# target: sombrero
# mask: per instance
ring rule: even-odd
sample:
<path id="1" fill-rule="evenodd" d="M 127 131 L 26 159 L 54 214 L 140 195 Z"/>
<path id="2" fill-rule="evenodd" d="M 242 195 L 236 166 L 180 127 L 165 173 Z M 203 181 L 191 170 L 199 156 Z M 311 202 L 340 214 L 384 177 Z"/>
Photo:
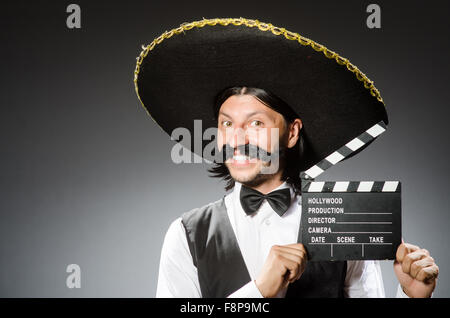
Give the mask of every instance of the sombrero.
<path id="1" fill-rule="evenodd" d="M 227 87 L 240 86 L 255 87 L 267 90 L 279 97 L 291 107 L 303 122 L 302 134 L 306 145 L 301 166 L 303 170 L 324 159 L 331 153 L 382 120 L 387 126 L 388 120 L 383 99 L 371 80 L 347 59 L 319 44 L 294 32 L 259 21 L 242 18 L 216 18 L 184 23 L 178 27 L 164 33 L 145 46 L 137 59 L 134 77 L 135 88 L 139 99 L 153 120 L 170 136 L 175 128 L 182 127 L 187 128 L 194 139 L 194 119 L 202 119 L 202 130 L 217 126 L 213 108 L 217 95 Z M 181 144 L 201 156 L 203 148 L 193 148 L 194 140 L 180 140 Z M 203 147 L 210 141 L 203 140 Z"/>

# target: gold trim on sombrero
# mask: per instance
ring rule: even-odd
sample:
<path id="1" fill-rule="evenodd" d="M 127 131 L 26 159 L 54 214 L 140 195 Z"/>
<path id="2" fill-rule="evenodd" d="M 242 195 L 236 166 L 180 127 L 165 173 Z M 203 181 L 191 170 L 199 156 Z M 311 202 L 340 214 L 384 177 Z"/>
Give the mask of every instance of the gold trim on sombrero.
<path id="1" fill-rule="evenodd" d="M 134 82 L 137 95 L 142 105 L 149 115 L 155 121 L 143 103 L 139 95 L 137 82 L 140 66 L 143 60 L 154 47 L 165 39 L 169 38 L 176 34 L 178 34 L 196 27 L 204 27 L 205 25 L 214 26 L 218 24 L 225 26 L 230 24 L 238 26 L 243 25 L 250 27 L 256 27 L 262 31 L 270 31 L 276 35 L 284 35 L 285 38 L 289 40 L 296 40 L 302 45 L 312 47 L 315 51 L 322 52 L 328 59 L 335 59 L 336 62 L 341 65 L 345 65 L 350 72 L 354 73 L 357 79 L 364 83 L 364 87 L 369 90 L 371 95 L 377 98 L 378 101 L 384 103 L 379 91 L 375 87 L 372 81 L 354 65 L 347 59 L 338 55 L 337 53 L 328 49 L 324 46 L 307 38 L 302 36 L 297 33 L 289 31 L 284 28 L 274 26 L 270 23 L 266 23 L 240 17 L 242 18 L 223 18 L 205 19 L 197 21 L 183 23 L 178 27 L 165 32 L 156 38 L 147 46 L 142 45 L 142 50 L 137 60 L 136 67 L 134 73 Z"/>

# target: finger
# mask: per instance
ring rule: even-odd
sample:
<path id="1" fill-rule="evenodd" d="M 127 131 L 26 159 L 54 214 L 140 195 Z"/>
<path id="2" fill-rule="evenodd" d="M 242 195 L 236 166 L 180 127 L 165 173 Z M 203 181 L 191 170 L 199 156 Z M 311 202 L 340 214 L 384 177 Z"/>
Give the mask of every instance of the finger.
<path id="1" fill-rule="evenodd" d="M 301 264 L 299 272 L 298 270 L 298 274 L 295 279 L 296 280 L 298 280 L 301 276 L 305 270 L 306 268 L 308 258 L 308 254 L 303 244 L 299 243 L 295 244 L 292 246 L 302 252 L 302 262 Z"/>
<path id="2" fill-rule="evenodd" d="M 288 271 L 287 270 L 284 276 L 282 286 L 284 287 L 282 288 L 287 288 L 290 283 L 289 278 L 290 272 Z"/>
<path id="3" fill-rule="evenodd" d="M 402 269 L 404 273 L 410 273 L 411 269 L 411 265 L 415 262 L 428 256 L 427 255 L 424 251 L 423 251 L 419 249 L 406 255 L 403 259 L 402 264 Z"/>
<path id="4" fill-rule="evenodd" d="M 306 255 L 307 255 L 306 249 L 303 246 L 303 244 L 301 247 L 297 246 L 293 246 L 286 245 L 282 246 L 278 246 L 278 250 L 280 251 L 284 251 L 301 256 Z"/>
<path id="5" fill-rule="evenodd" d="M 283 267 L 282 271 L 288 271 L 289 273 L 288 279 L 290 283 L 291 283 L 300 278 L 306 267 L 306 259 L 300 262 L 296 261 L 293 261 L 290 259 L 280 255 L 279 259 L 281 262 Z"/>
<path id="6" fill-rule="evenodd" d="M 404 261 L 403 260 L 408 254 L 417 250 L 420 249 L 418 246 L 407 243 L 401 243 L 397 249 L 396 255 L 396 259 L 400 262 Z"/>
<path id="7" fill-rule="evenodd" d="M 300 279 L 300 278 L 304 272 L 306 268 L 307 260 L 305 259 L 303 263 L 300 264 L 300 267 L 296 276 L 294 280 L 296 280 Z"/>
<path id="8" fill-rule="evenodd" d="M 282 256 L 295 262 L 299 264 L 302 262 L 305 257 L 305 255 L 300 254 L 295 254 L 291 253 L 288 251 L 280 251 L 277 253 Z"/>
<path id="9" fill-rule="evenodd" d="M 297 280 L 301 275 L 306 267 L 307 256 L 305 251 L 301 248 L 290 248 L 287 246 L 274 246 L 273 249 L 274 249 L 275 257 L 282 261 L 282 256 L 290 260 L 295 262 L 299 268 L 294 272 L 298 273 L 294 277 L 290 276 L 289 278 L 290 282 Z M 280 269 L 283 270 L 285 269 Z"/>
<path id="10" fill-rule="evenodd" d="M 277 252 L 283 255 L 290 256 L 294 256 L 297 258 L 299 258 L 299 261 L 303 261 L 302 260 L 307 258 L 307 256 L 306 251 L 302 251 L 294 249 L 286 248 L 281 248 L 283 249 L 279 249 Z"/>
<path id="11" fill-rule="evenodd" d="M 307 258 L 307 256 L 305 252 L 300 251 L 296 250 L 284 249 L 279 249 L 275 251 L 275 255 L 281 255 L 294 261 L 298 263 L 306 262 Z"/>
<path id="12" fill-rule="evenodd" d="M 437 265 L 435 264 L 428 267 L 422 268 L 419 272 L 416 277 L 416 279 L 425 283 L 432 283 L 438 277 L 439 269 Z"/>
<path id="13" fill-rule="evenodd" d="M 297 266 L 296 271 L 297 274 L 296 274 L 294 278 L 291 278 L 291 282 L 298 280 L 306 269 L 307 259 L 306 255 L 303 255 L 303 256 L 299 258 L 297 255 L 287 254 L 283 254 L 281 255 L 295 262 Z"/>
<path id="14" fill-rule="evenodd" d="M 410 275 L 411 277 L 416 278 L 421 269 L 424 268 L 431 266 L 435 264 L 433 258 L 429 256 L 414 262 L 411 264 Z"/>
<path id="15" fill-rule="evenodd" d="M 280 259 L 283 272 L 288 273 L 289 273 L 288 277 L 287 278 L 289 282 L 292 282 L 296 276 L 297 276 L 300 265 L 299 263 L 283 256 L 280 256 L 279 259 Z"/>
<path id="16" fill-rule="evenodd" d="M 303 258 L 306 256 L 299 251 L 295 250 L 291 250 L 281 247 L 277 246 L 273 246 L 271 250 L 269 255 L 279 262 L 282 262 L 283 258 L 283 257 L 289 259 L 294 262 L 299 263 L 301 263 Z"/>
<path id="17" fill-rule="evenodd" d="M 306 250 L 303 244 L 299 243 L 297 243 L 293 244 L 283 245 L 283 247 L 294 248 L 294 249 L 306 252 Z"/>

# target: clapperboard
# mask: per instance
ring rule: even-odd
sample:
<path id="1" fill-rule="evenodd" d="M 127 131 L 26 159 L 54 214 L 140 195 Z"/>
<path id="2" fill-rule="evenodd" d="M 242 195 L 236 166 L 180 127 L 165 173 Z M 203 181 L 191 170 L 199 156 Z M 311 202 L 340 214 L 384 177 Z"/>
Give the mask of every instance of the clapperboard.
<path id="1" fill-rule="evenodd" d="M 313 261 L 328 260 L 372 260 L 395 259 L 396 250 L 401 242 L 401 185 L 399 181 L 313 181 L 316 177 L 366 144 L 372 141 L 387 129 L 382 120 L 309 169 L 302 173 L 302 215 L 300 233 L 301 240 L 308 253 L 309 260 Z"/>

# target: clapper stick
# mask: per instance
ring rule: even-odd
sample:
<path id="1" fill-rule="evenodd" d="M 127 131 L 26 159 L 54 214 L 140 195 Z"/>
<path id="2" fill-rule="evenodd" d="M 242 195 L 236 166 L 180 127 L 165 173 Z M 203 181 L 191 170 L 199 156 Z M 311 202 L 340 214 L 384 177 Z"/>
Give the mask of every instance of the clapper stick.
<path id="1" fill-rule="evenodd" d="M 376 138 L 381 134 L 386 131 L 386 127 L 385 122 L 381 121 L 374 125 L 358 136 L 337 150 L 332 153 L 324 159 L 315 165 L 305 171 L 302 175 L 302 179 L 313 179 L 315 178 L 334 165 L 346 158 L 366 144 L 370 142 Z"/>
<path id="2" fill-rule="evenodd" d="M 399 181 L 314 181 L 315 178 L 331 167 L 344 159 L 386 131 L 386 126 L 382 120 L 301 174 L 302 182 L 302 218 L 299 239 L 304 245 L 311 261 L 334 260 L 394 259 L 397 247 L 401 242 L 401 185 Z"/>

